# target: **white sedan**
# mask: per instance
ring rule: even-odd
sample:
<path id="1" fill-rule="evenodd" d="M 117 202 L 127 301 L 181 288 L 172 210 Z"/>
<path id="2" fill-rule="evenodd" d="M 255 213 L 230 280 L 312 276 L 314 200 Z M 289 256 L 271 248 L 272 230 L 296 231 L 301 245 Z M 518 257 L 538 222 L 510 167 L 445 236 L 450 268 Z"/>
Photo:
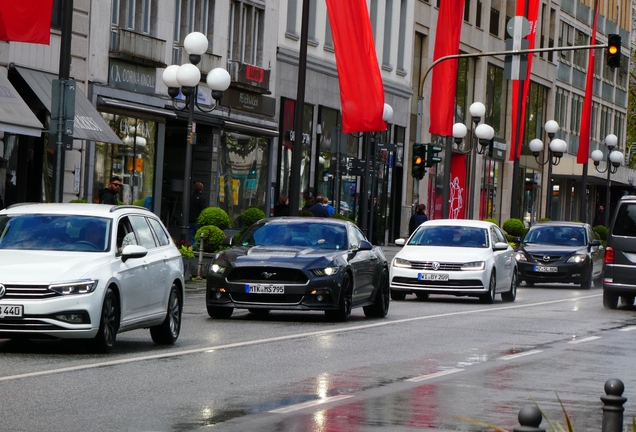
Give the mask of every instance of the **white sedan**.
<path id="1" fill-rule="evenodd" d="M 428 221 L 420 226 L 408 239 L 397 239 L 394 244 L 404 246 L 394 257 L 390 270 L 390 281 L 391 299 L 396 300 L 403 300 L 407 294 L 414 294 L 420 299 L 426 299 L 431 294 L 442 294 L 460 296 L 475 296 L 485 303 L 492 303 L 499 292 L 503 300 L 512 302 L 516 299 L 517 283 L 517 268 L 514 252 L 500 228 L 495 224 L 483 221 L 442 219 Z"/>
<path id="2" fill-rule="evenodd" d="M 98 352 L 108 352 L 114 347 L 117 332 L 149 327 L 153 342 L 160 344 L 173 344 L 179 336 L 184 295 L 183 265 L 181 255 L 158 217 L 144 208 L 133 206 L 113 206 L 98 204 L 16 204 L 0 212 L 0 338 L 55 338 L 88 339 Z"/>

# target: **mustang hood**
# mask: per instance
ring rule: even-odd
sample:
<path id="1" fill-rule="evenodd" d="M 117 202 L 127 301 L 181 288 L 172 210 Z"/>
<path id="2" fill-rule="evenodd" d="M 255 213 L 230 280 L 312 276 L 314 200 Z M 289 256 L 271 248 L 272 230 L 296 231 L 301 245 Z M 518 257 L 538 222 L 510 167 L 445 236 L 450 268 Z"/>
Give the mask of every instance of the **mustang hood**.
<path id="1" fill-rule="evenodd" d="M 334 256 L 342 254 L 342 251 L 317 248 L 305 248 L 274 246 L 256 246 L 249 248 L 235 248 L 226 251 L 221 254 L 218 259 L 224 259 L 233 263 L 236 267 L 247 266 L 277 266 L 282 263 L 286 267 L 304 268 L 312 264 L 318 265 L 330 263 Z"/>
<path id="2" fill-rule="evenodd" d="M 35 251 L 1 250 L 0 255 L 0 283 L 22 283 L 26 281 L 31 283 L 46 284 L 53 282 L 63 282 L 82 278 L 87 273 L 87 269 L 91 269 L 109 261 L 109 257 L 102 253 L 83 253 L 73 252 L 52 254 L 48 251 Z M 81 271 L 75 270 L 79 268 L 83 269 Z M 89 265 L 93 262 L 94 266 Z"/>

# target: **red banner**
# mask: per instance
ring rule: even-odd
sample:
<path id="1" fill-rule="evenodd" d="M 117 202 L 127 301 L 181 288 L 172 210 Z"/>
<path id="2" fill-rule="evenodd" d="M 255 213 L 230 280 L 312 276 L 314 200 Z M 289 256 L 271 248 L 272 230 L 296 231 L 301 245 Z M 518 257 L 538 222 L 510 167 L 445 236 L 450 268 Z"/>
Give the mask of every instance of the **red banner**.
<path id="1" fill-rule="evenodd" d="M 577 156 L 577 164 L 588 164 L 589 156 L 590 135 L 591 123 L 591 114 L 593 94 L 593 79 L 595 63 L 595 49 L 590 49 L 589 55 L 586 79 L 586 85 L 585 98 L 583 102 L 583 106 L 580 130 L 579 146 Z M 596 40 L 598 9 L 598 0 L 596 0 L 594 8 L 594 17 L 592 34 L 590 39 L 590 45 L 596 45 Z"/>
<path id="2" fill-rule="evenodd" d="M 369 15 L 365 0 L 326 0 L 328 14 L 330 21 L 340 88 L 342 119 L 342 129 L 343 133 L 362 132 L 373 132 L 386 130 L 386 124 L 382 118 L 384 110 L 384 95 L 383 84 L 375 49 Z"/>
<path id="3" fill-rule="evenodd" d="M 429 133 L 444 136 L 452 136 L 452 126 L 454 122 L 456 87 L 458 63 L 458 59 L 444 60 L 434 67 L 432 73 L 432 86 L 430 104 L 430 122 Z M 455 55 L 459 53 L 459 48 L 465 0 L 443 0 L 440 4 L 435 35 L 434 60 L 450 55 Z"/>
<path id="4" fill-rule="evenodd" d="M 522 119 L 518 122 L 513 120 L 511 127 L 512 136 L 511 141 L 511 148 L 517 151 L 510 151 L 510 161 L 520 157 L 521 153 L 525 127 L 526 109 L 528 94 L 530 88 L 533 53 L 527 56 L 527 74 L 523 84 L 523 94 L 521 95 L 521 80 L 513 80 L 512 87 L 512 119 Z M 528 49 L 533 49 L 535 46 L 539 4 L 539 0 L 530 0 L 528 6 L 528 11 L 525 10 L 526 0 L 518 0 L 516 12 L 517 16 L 525 16 L 528 20 L 530 25 L 530 29 L 526 38 L 528 41 Z M 520 105 L 519 101 L 520 96 L 522 102 Z"/>
<path id="5" fill-rule="evenodd" d="M 466 210 L 469 204 L 467 199 L 468 195 L 468 190 L 466 186 L 466 161 L 467 155 L 463 154 L 453 154 L 451 160 L 450 184 L 449 199 L 449 208 L 448 215 L 449 219 L 464 219 L 466 216 Z"/>
<path id="6" fill-rule="evenodd" d="M 0 40 L 50 45 L 50 32 L 53 0 L 0 0 Z"/>

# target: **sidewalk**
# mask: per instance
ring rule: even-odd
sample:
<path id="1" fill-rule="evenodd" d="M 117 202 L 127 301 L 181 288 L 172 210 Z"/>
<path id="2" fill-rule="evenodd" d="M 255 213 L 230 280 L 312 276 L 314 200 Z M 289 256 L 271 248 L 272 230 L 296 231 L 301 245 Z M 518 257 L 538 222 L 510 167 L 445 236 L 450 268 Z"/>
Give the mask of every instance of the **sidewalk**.
<path id="1" fill-rule="evenodd" d="M 204 291 L 206 287 L 206 279 L 200 280 L 192 280 L 186 281 L 186 290 L 191 291 Z M 395 255 L 401 248 L 401 246 L 390 245 L 382 246 L 382 248 L 385 253 L 387 260 L 389 264 Z"/>

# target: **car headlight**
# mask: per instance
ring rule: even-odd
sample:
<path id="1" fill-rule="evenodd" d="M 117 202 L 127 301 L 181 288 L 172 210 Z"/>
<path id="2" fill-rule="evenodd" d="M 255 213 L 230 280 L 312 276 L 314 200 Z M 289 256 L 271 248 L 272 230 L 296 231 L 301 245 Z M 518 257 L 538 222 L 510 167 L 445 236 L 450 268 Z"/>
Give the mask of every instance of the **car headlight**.
<path id="1" fill-rule="evenodd" d="M 220 265 L 215 263 L 210 266 L 211 271 L 214 273 L 220 274 L 224 272 L 226 268 L 221 266 Z"/>
<path id="2" fill-rule="evenodd" d="M 567 263 L 581 263 L 585 261 L 586 259 L 586 255 L 572 255 L 567 261 Z"/>
<path id="3" fill-rule="evenodd" d="M 523 252 L 517 252 L 515 255 L 516 262 L 517 261 L 527 261 L 527 258 Z"/>
<path id="4" fill-rule="evenodd" d="M 334 275 L 339 272 L 340 268 L 338 267 L 324 267 L 326 268 L 319 269 L 315 269 L 311 270 L 314 275 L 319 276 L 330 276 Z"/>
<path id="5" fill-rule="evenodd" d="M 461 270 L 465 271 L 469 271 L 484 270 L 485 268 L 485 262 L 483 261 L 474 261 L 476 262 L 471 262 L 465 263 L 462 265 Z"/>
<path id="6" fill-rule="evenodd" d="M 393 266 L 396 267 L 412 268 L 411 262 L 405 259 L 399 258 L 394 258 L 393 262 Z"/>
<path id="7" fill-rule="evenodd" d="M 77 281 L 73 282 L 50 285 L 49 289 L 63 295 L 81 294 L 85 294 L 93 292 L 97 286 L 97 280 L 87 280 L 85 281 Z"/>

